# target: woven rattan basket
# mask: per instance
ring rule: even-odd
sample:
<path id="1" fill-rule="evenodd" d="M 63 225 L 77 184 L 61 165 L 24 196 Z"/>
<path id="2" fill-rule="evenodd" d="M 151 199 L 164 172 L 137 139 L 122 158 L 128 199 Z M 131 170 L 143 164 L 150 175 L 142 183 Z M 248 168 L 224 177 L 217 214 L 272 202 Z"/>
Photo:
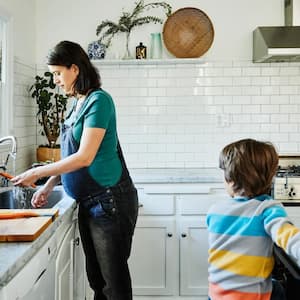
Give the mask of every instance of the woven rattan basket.
<path id="1" fill-rule="evenodd" d="M 212 23 L 207 15 L 199 9 L 190 7 L 182 8 L 176 11 L 168 17 L 163 27 L 163 40 L 166 47 L 170 53 L 179 58 L 196 58 L 201 56 L 211 47 L 214 37 L 214 31 Z"/>

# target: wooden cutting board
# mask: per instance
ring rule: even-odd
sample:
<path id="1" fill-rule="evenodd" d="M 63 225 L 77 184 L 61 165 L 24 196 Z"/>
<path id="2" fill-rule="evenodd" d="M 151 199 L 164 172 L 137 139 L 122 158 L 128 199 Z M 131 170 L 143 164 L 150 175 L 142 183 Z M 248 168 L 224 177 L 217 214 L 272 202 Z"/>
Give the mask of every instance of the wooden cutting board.
<path id="1" fill-rule="evenodd" d="M 0 242 L 5 242 L 32 241 L 36 239 L 55 219 L 58 215 L 58 209 L 33 209 L 35 210 L 27 209 L 0 209 L 0 213 L 17 213 L 21 211 L 26 213 L 26 211 L 32 212 L 32 211 L 36 212 L 41 216 L 33 217 L 20 218 L 8 219 L 0 219 Z"/>

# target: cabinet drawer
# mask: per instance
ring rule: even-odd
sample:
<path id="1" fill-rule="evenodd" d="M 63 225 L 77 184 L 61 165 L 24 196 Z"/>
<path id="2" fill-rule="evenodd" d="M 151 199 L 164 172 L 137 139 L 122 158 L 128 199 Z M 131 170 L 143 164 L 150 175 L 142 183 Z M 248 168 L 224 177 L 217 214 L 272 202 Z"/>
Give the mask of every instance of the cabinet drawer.
<path id="1" fill-rule="evenodd" d="M 180 195 L 177 197 L 178 201 L 178 205 L 179 211 L 181 215 L 191 215 L 206 214 L 210 206 L 218 201 L 225 199 L 229 197 L 227 193 L 226 194 L 224 190 L 220 193 L 213 190 L 208 194 L 202 194 L 184 195 Z"/>
<path id="2" fill-rule="evenodd" d="M 149 194 L 145 193 L 144 189 L 138 189 L 139 209 L 139 215 L 172 215 L 175 213 L 174 196 L 175 195 L 169 194 Z"/>

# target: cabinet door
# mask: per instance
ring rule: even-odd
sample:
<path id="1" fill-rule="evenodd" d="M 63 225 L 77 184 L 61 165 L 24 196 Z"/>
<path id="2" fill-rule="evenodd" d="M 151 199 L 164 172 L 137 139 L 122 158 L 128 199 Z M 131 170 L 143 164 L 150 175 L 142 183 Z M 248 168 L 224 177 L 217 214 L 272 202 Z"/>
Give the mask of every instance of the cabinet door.
<path id="1" fill-rule="evenodd" d="M 180 223 L 180 295 L 207 295 L 208 289 L 208 261 L 207 263 L 208 255 L 208 236 L 205 219 L 204 215 L 196 217 L 182 217 Z"/>
<path id="2" fill-rule="evenodd" d="M 86 294 L 87 288 L 86 283 L 87 281 L 86 276 L 85 259 L 85 255 L 83 250 L 79 232 L 77 220 L 76 219 L 75 228 L 74 253 L 74 300 L 79 300 L 86 299 Z"/>
<path id="3" fill-rule="evenodd" d="M 43 270 L 39 277 L 32 288 L 31 289 L 23 298 L 22 296 L 22 300 L 53 300 L 54 298 L 54 283 L 53 279 L 55 275 L 55 262 L 53 258 L 49 262 L 47 269 Z"/>
<path id="4" fill-rule="evenodd" d="M 56 281 L 55 279 L 56 300 L 73 300 L 73 254 L 74 242 L 75 226 L 76 225 L 72 224 L 66 233 L 64 237 L 60 247 L 57 254 L 56 263 Z"/>
<path id="5" fill-rule="evenodd" d="M 174 295 L 176 285 L 177 275 L 175 271 L 178 263 L 178 255 L 175 231 L 175 221 L 174 217 L 139 217 L 133 240 L 132 250 L 129 262 L 133 286 L 133 295 Z"/>
<path id="6" fill-rule="evenodd" d="M 57 251 L 57 244 L 55 236 L 53 234 L 36 253 L 31 259 L 12 279 L 4 288 L 3 292 L 0 296 L 0 300 L 18 300 L 22 299 L 31 300 L 51 300 L 55 299 L 55 262 Z"/>

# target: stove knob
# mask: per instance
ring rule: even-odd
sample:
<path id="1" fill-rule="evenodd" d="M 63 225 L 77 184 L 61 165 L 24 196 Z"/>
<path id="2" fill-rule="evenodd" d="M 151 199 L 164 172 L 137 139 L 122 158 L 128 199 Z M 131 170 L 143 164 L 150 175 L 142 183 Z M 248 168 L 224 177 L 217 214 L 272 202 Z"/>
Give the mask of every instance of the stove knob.
<path id="1" fill-rule="evenodd" d="M 294 192 L 294 188 L 292 186 L 289 193 L 288 192 L 289 197 L 292 197 L 296 195 L 296 192 Z"/>

